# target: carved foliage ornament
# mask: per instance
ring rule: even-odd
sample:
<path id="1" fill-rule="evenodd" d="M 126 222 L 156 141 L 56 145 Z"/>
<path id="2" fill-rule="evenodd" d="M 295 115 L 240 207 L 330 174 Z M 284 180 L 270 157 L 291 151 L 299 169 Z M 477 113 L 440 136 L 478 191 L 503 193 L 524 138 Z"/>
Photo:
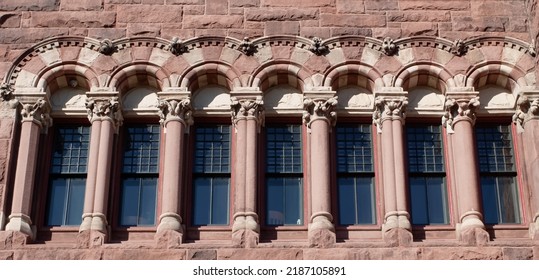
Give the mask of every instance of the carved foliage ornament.
<path id="1" fill-rule="evenodd" d="M 462 56 L 465 55 L 468 49 L 468 48 L 461 39 L 458 39 L 453 42 L 452 51 L 453 54 L 458 56 Z"/>
<path id="2" fill-rule="evenodd" d="M 239 46 L 239 50 L 246 55 L 252 55 L 256 50 L 256 46 L 252 43 L 248 37 L 245 37 Z"/>
<path id="3" fill-rule="evenodd" d="M 532 100 L 525 96 L 521 96 L 517 103 L 517 109 L 513 117 L 513 122 L 517 124 L 517 129 L 518 127 L 519 132 L 523 132 L 524 128 L 523 129 L 524 123 L 531 119 L 539 117 L 539 97 Z"/>
<path id="4" fill-rule="evenodd" d="M 261 97 L 257 97 L 256 99 L 248 99 L 250 98 L 242 99 L 238 99 L 235 97 L 231 97 L 231 116 L 232 122 L 235 126 L 239 120 L 250 118 L 254 118 L 261 125 L 263 125 L 264 119 L 264 112 L 263 101 Z"/>
<path id="5" fill-rule="evenodd" d="M 397 46 L 394 42 L 392 38 L 388 37 L 385 37 L 382 44 L 382 50 L 384 53 L 385 54 L 389 56 L 396 54 L 397 50 L 398 50 Z"/>
<path id="6" fill-rule="evenodd" d="M 312 40 L 312 44 L 309 48 L 310 51 L 317 55 L 322 55 L 328 52 L 328 47 L 322 44 L 322 39 L 317 37 L 314 37 Z"/>
<path id="7" fill-rule="evenodd" d="M 99 51 L 99 52 L 105 55 L 111 55 L 115 52 L 117 48 L 116 47 L 110 39 L 104 39 L 100 42 Z"/>
<path id="8" fill-rule="evenodd" d="M 193 121 L 192 116 L 192 109 L 191 102 L 189 98 L 185 98 L 181 99 L 161 99 L 158 106 L 160 110 L 159 113 L 160 119 L 160 123 L 165 126 L 168 121 L 174 120 L 182 122 L 186 125 L 192 125 Z"/>
<path id="9" fill-rule="evenodd" d="M 50 106 L 47 101 L 43 98 L 39 98 L 35 103 L 21 103 L 21 109 L 20 113 L 22 118 L 22 122 L 30 121 L 35 122 L 39 125 L 45 130 L 52 125 L 52 120 L 49 115 L 50 111 Z"/>
<path id="10" fill-rule="evenodd" d="M 304 102 L 303 123 L 309 128 L 310 128 L 312 122 L 316 120 L 320 119 L 328 121 L 331 126 L 335 125 L 337 118 L 337 114 L 334 110 L 338 102 L 336 97 L 332 97 L 328 99 L 323 99 L 315 100 L 308 98 L 305 99 Z"/>
<path id="11" fill-rule="evenodd" d="M 4 100 L 8 100 L 11 95 L 12 95 L 13 91 L 13 89 L 10 84 L 6 83 L 2 83 L 1 85 L 0 83 L 0 97 Z"/>
<path id="12" fill-rule="evenodd" d="M 408 98 L 406 97 L 389 98 L 385 97 L 375 97 L 375 109 L 373 113 L 373 122 L 377 127 L 378 134 L 382 132 L 382 124 L 384 120 L 389 119 L 395 119 L 403 121 L 406 116 L 406 110 L 408 103 Z"/>
<path id="13" fill-rule="evenodd" d="M 116 124 L 117 128 L 122 125 L 123 119 L 121 108 L 118 97 L 99 98 L 90 98 L 92 97 L 86 99 L 85 105 L 87 110 L 88 118 L 91 122 L 97 120 L 110 119 Z"/>
<path id="14" fill-rule="evenodd" d="M 173 37 L 171 42 L 169 45 L 169 49 L 171 53 L 177 56 L 187 51 L 187 47 L 183 44 L 182 40 L 181 40 L 177 37 Z"/>
<path id="15" fill-rule="evenodd" d="M 442 118 L 442 123 L 447 129 L 447 133 L 454 133 L 453 127 L 454 123 L 460 119 L 467 119 L 473 123 L 474 125 L 476 118 L 475 110 L 480 106 L 479 97 L 475 97 L 468 99 L 447 99 L 445 103 L 445 110 L 446 112 Z"/>

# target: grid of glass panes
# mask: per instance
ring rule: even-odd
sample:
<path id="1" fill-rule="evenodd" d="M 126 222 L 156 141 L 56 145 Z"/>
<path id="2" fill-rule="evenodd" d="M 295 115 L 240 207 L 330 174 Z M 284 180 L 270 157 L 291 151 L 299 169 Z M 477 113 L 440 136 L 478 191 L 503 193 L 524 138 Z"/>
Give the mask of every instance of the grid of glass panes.
<path id="1" fill-rule="evenodd" d="M 509 125 L 485 126 L 478 125 L 476 128 L 476 137 L 480 171 L 484 218 L 486 224 L 514 223 L 521 223 L 517 184 L 516 181 L 516 171 L 514 161 L 511 126 Z"/>
<path id="2" fill-rule="evenodd" d="M 159 168 L 159 153 L 160 131 L 159 125 L 130 125 L 125 127 L 124 143 L 122 184 L 120 208 L 120 226 L 151 226 L 155 224 L 157 192 L 157 187 Z"/>
<path id="3" fill-rule="evenodd" d="M 355 125 L 339 125 L 336 127 L 337 163 L 337 177 L 339 204 L 339 223 L 343 225 L 364 224 L 376 224 L 375 198 L 372 148 L 371 125 L 363 124 Z"/>
<path id="4" fill-rule="evenodd" d="M 230 171 L 230 125 L 207 125 L 195 127 L 195 143 L 194 174 L 193 183 L 194 187 L 193 198 L 193 225 L 227 225 L 229 221 Z"/>
<path id="5" fill-rule="evenodd" d="M 81 221 L 84 201 L 86 178 L 90 132 L 89 126 L 59 126 L 55 129 L 53 152 L 51 162 L 49 196 L 48 194 L 46 225 L 51 226 L 80 225 Z"/>
<path id="6" fill-rule="evenodd" d="M 270 125 L 266 127 L 266 217 L 266 225 L 303 225 L 303 201 L 302 172 L 302 154 L 301 125 Z"/>
<path id="7" fill-rule="evenodd" d="M 417 225 L 436 224 L 447 224 L 449 219 L 448 216 L 447 191 L 445 181 L 445 176 L 441 126 L 435 125 L 410 125 L 406 127 L 407 135 L 407 144 L 409 175 L 409 183 L 410 191 L 412 223 Z"/>

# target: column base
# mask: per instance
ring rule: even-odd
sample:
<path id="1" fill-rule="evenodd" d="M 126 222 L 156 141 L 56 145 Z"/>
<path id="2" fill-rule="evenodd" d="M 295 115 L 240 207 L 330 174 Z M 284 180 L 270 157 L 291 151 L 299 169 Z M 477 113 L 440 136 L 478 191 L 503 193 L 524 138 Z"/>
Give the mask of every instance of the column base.
<path id="1" fill-rule="evenodd" d="M 482 221 L 482 213 L 475 211 L 468 211 L 461 216 L 460 220 L 461 222 L 456 225 L 456 229 L 457 239 L 465 244 L 470 245 L 485 245 L 490 239 L 489 233 L 485 231 L 485 227 Z"/>
<path id="2" fill-rule="evenodd" d="M 5 225 L 6 221 L 5 213 L 2 211 L 0 211 L 0 231 L 4 230 Z"/>
<path id="3" fill-rule="evenodd" d="M 333 246 L 336 242 L 336 237 L 334 225 L 331 223 L 332 218 L 331 214 L 327 213 L 315 213 L 311 219 L 311 222 L 308 226 L 308 241 L 310 247 L 323 248 L 328 248 Z"/>
<path id="4" fill-rule="evenodd" d="M 409 246 L 412 244 L 413 240 L 413 235 L 411 231 L 407 229 L 399 228 L 393 228 L 391 229 L 383 232 L 382 235 L 384 241 L 387 245 L 388 246 L 392 247 L 405 246 Z"/>
<path id="5" fill-rule="evenodd" d="M 79 228 L 79 232 L 87 231 L 91 230 L 92 220 L 92 215 L 91 213 L 90 213 L 83 214 L 82 219 L 82 220 L 81 224 Z"/>
<path id="6" fill-rule="evenodd" d="M 22 247 L 27 244 L 31 241 L 28 235 L 25 234 L 17 231 L 13 231 L 9 230 L 11 231 L 4 231 L 0 232 L 0 250 L 9 250 L 14 248 L 18 248 Z"/>
<path id="7" fill-rule="evenodd" d="M 534 218 L 534 222 L 530 223 L 529 230 L 530 238 L 534 240 L 539 240 L 539 213 L 537 213 Z"/>
<path id="8" fill-rule="evenodd" d="M 258 214 L 252 212 L 236 213 L 234 216 L 234 222 L 232 228 L 232 241 L 233 245 L 238 247 L 253 248 L 257 247 L 259 240 L 259 233 Z"/>
<path id="9" fill-rule="evenodd" d="M 9 216 L 9 221 L 5 229 L 6 231 L 10 231 L 19 232 L 25 235 L 27 235 L 29 240 L 34 240 L 35 236 L 35 232 L 36 228 L 32 226 L 31 218 L 26 215 L 22 214 L 13 214 Z"/>
<path id="10" fill-rule="evenodd" d="M 163 213 L 159 218 L 159 224 L 157 229 L 157 233 L 161 233 L 169 230 L 176 231 L 182 234 L 183 234 L 184 230 L 183 232 L 182 220 L 181 216 L 175 213 Z"/>
<path id="11" fill-rule="evenodd" d="M 108 231 L 108 224 L 105 215 L 101 213 L 93 213 L 91 222 L 90 227 L 91 231 L 97 231 L 106 234 Z"/>
<path id="12" fill-rule="evenodd" d="M 94 230 L 87 230 L 80 232 L 77 236 L 77 247 L 80 248 L 94 248 L 99 247 L 106 243 L 106 242 L 108 238 L 107 234 L 100 231 Z"/>

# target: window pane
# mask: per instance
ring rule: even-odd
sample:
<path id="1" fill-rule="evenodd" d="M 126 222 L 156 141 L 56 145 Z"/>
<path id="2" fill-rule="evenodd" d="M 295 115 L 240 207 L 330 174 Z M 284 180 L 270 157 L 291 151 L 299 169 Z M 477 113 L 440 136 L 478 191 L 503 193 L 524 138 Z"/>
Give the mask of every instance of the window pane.
<path id="1" fill-rule="evenodd" d="M 160 139 L 159 129 L 159 125 L 143 125 L 141 126 L 130 126 L 126 127 L 125 132 L 124 154 L 123 161 L 123 173 L 158 173 L 159 137 Z"/>
<path id="2" fill-rule="evenodd" d="M 230 162 L 229 158 L 230 154 L 230 125 L 214 125 L 212 126 L 204 126 L 195 128 L 196 137 L 195 152 L 196 157 L 195 162 L 194 172 L 199 173 L 230 173 Z"/>
<path id="3" fill-rule="evenodd" d="M 138 217 L 139 190 L 140 188 L 139 183 L 140 183 L 138 178 L 128 178 L 123 180 L 122 191 L 121 205 L 120 224 L 124 226 L 132 226 L 137 225 Z"/>
<path id="4" fill-rule="evenodd" d="M 373 168 L 371 148 L 371 126 L 362 124 L 360 125 L 348 126 L 340 125 L 336 127 L 337 137 L 337 157 L 338 167 L 337 165 L 338 172 L 372 172 Z"/>
<path id="5" fill-rule="evenodd" d="M 227 225 L 229 218 L 228 212 L 229 208 L 229 178 L 214 178 L 213 180 L 212 211 L 212 224 Z"/>
<path id="6" fill-rule="evenodd" d="M 443 163 L 443 159 L 441 131 L 441 126 L 430 125 L 428 126 L 407 126 L 407 133 L 408 161 L 409 171 L 412 172 L 444 172 Z"/>
<path id="7" fill-rule="evenodd" d="M 266 132 L 267 136 L 266 141 L 266 171 L 269 173 L 302 173 L 301 132 L 301 125 L 284 125 L 282 126 L 272 126 L 267 128 Z"/>
<path id="8" fill-rule="evenodd" d="M 355 185 L 354 178 L 338 178 L 339 202 L 339 223 L 343 225 L 351 225 L 356 223 L 356 204 Z"/>
<path id="9" fill-rule="evenodd" d="M 511 133 L 510 127 L 506 125 L 500 126 L 480 126 L 476 127 L 476 135 L 480 167 L 481 172 L 515 172 L 514 164 Z"/>
<path id="10" fill-rule="evenodd" d="M 145 178 L 141 180 L 140 206 L 139 209 L 139 220 L 138 225 L 154 225 L 155 223 L 156 208 L 157 186 L 157 178 Z"/>
<path id="11" fill-rule="evenodd" d="M 420 225 L 429 224 L 428 214 L 427 195 L 425 182 L 425 178 L 421 177 L 417 178 L 410 178 L 411 207 L 412 223 Z"/>
<path id="12" fill-rule="evenodd" d="M 68 173 L 73 174 L 82 174 L 86 173 L 87 165 L 87 156 L 89 141 L 90 128 L 86 126 L 59 126 L 55 131 L 51 170 L 51 174 L 64 174 Z"/>
<path id="13" fill-rule="evenodd" d="M 502 176 L 482 176 L 481 179 L 484 219 L 486 224 L 513 223 L 521 223 L 520 219 L 518 193 L 516 186 L 514 177 Z"/>
<path id="14" fill-rule="evenodd" d="M 285 195 L 284 199 L 285 203 L 285 224 L 292 225 L 303 225 L 302 212 L 303 208 L 302 203 L 302 194 L 301 179 L 297 178 L 285 178 Z"/>
<path id="15" fill-rule="evenodd" d="M 284 183 L 282 178 L 268 178 L 267 181 L 266 207 L 267 208 L 266 219 L 266 223 L 269 225 L 280 225 L 284 224 Z"/>
<path id="16" fill-rule="evenodd" d="M 427 200 L 428 206 L 429 224 L 447 224 L 448 222 L 446 195 L 446 190 L 445 186 L 444 179 L 439 177 L 433 177 L 429 178 L 426 178 Z"/>
<path id="17" fill-rule="evenodd" d="M 64 224 L 64 215 L 66 207 L 67 194 L 68 186 L 68 180 L 64 179 L 53 179 L 51 182 L 49 196 L 47 214 L 48 212 L 47 221 L 47 225 L 52 226 L 59 226 Z"/>
<path id="18" fill-rule="evenodd" d="M 82 178 L 73 178 L 68 180 L 70 181 L 69 188 L 69 194 L 67 206 L 66 221 L 65 225 L 80 225 L 82 221 L 82 215 L 84 202 L 86 179 Z"/>
<path id="19" fill-rule="evenodd" d="M 359 178 L 350 177 L 338 178 L 339 196 L 339 210 L 340 224 L 346 225 L 359 224 L 374 224 L 376 223 L 374 190 L 373 181 L 372 177 Z"/>
<path id="20" fill-rule="evenodd" d="M 373 177 L 369 178 L 356 178 L 357 184 L 356 183 L 357 192 L 357 210 L 358 208 L 357 217 L 358 215 L 357 224 L 375 224 L 375 209 L 374 211 L 375 203 L 374 189 L 373 182 Z"/>
<path id="21" fill-rule="evenodd" d="M 211 187 L 211 178 L 196 178 L 194 181 L 194 192 L 193 223 L 196 225 L 206 225 L 211 223 L 211 194 L 212 196 Z"/>
<path id="22" fill-rule="evenodd" d="M 303 199 L 302 182 L 301 178 L 268 178 L 267 183 L 267 214 L 267 225 L 303 225 Z"/>

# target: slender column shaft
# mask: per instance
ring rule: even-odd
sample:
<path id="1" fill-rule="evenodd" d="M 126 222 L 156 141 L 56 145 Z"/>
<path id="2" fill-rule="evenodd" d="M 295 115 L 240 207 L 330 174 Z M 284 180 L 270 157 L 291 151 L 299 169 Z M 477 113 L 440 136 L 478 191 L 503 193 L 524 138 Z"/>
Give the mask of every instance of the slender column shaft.
<path id="1" fill-rule="evenodd" d="M 184 151 L 183 147 L 184 143 L 183 137 L 185 132 L 185 127 L 183 123 L 179 121 L 169 121 L 166 125 L 164 162 L 163 171 L 163 194 L 162 213 L 174 213 L 179 214 L 181 197 L 181 188 L 183 180 L 183 165 Z"/>
<path id="2" fill-rule="evenodd" d="M 533 228 L 532 235 L 539 235 L 539 159 L 539 119 L 531 119 L 524 124 L 524 131 L 522 135 L 524 144 L 524 157 L 528 180 L 528 183 L 532 194 L 531 207 L 531 222 L 537 224 L 534 226 L 530 226 Z M 534 238 L 539 238 L 538 236 Z"/>
<path id="3" fill-rule="evenodd" d="M 90 140 L 89 155 L 88 162 L 87 179 L 86 184 L 84 205 L 83 210 L 83 220 L 79 231 L 89 230 L 91 226 L 92 214 L 94 210 L 95 189 L 96 183 L 97 172 L 97 168 L 99 152 L 99 145 L 101 129 L 101 120 L 96 120 L 92 122 Z"/>
<path id="4" fill-rule="evenodd" d="M 249 166 L 246 161 L 247 151 L 247 146 L 250 141 L 246 139 L 252 140 L 247 136 L 247 120 L 245 118 L 237 120 L 235 130 L 236 128 L 236 135 L 235 157 L 236 165 L 234 170 L 235 174 L 234 181 L 235 179 L 235 195 L 234 208 L 235 214 L 243 214 L 246 210 L 246 177 L 247 169 Z"/>
<path id="5" fill-rule="evenodd" d="M 311 125 L 311 153 L 311 198 L 313 217 L 320 213 L 328 214 L 331 212 L 330 199 L 330 167 L 329 126 L 327 120 L 320 119 L 312 122 Z"/>
<path id="6" fill-rule="evenodd" d="M 256 213 L 257 207 L 257 199 L 258 163 L 257 149 L 258 137 L 258 127 L 259 125 L 257 120 L 253 118 L 247 120 L 247 127 L 246 132 L 247 138 L 245 158 L 246 165 L 245 166 L 245 207 L 244 211 L 254 213 Z"/>
<path id="7" fill-rule="evenodd" d="M 382 138 L 381 136 L 382 144 L 382 167 L 383 175 L 384 197 L 384 202 L 386 219 L 390 215 L 396 214 L 397 208 L 397 197 L 395 185 L 395 169 L 394 160 L 395 162 L 394 154 L 393 135 L 392 122 L 391 120 L 387 120 L 383 122 L 382 131 Z"/>
<path id="8" fill-rule="evenodd" d="M 404 146 L 403 127 L 401 121 L 397 120 L 393 120 L 392 123 L 393 148 L 394 160 L 395 183 L 396 203 L 397 207 L 397 211 L 402 212 L 408 212 L 407 208 L 407 190 L 405 165 L 404 152 Z"/>

